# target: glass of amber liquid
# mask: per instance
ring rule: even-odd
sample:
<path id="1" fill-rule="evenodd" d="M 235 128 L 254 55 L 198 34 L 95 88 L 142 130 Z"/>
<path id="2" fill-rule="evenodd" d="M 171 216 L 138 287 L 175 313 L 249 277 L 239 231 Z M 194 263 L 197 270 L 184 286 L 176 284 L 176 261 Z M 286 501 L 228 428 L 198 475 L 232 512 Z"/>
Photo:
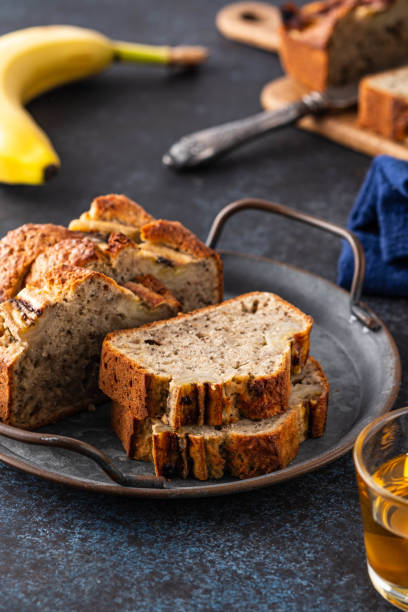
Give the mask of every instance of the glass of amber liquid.
<path id="1" fill-rule="evenodd" d="M 408 406 L 387 414 L 378 418 L 364 428 L 359 435 L 354 446 L 354 458 L 360 499 L 367 563 L 369 576 L 374 586 L 383 597 L 400 609 L 408 610 Z"/>

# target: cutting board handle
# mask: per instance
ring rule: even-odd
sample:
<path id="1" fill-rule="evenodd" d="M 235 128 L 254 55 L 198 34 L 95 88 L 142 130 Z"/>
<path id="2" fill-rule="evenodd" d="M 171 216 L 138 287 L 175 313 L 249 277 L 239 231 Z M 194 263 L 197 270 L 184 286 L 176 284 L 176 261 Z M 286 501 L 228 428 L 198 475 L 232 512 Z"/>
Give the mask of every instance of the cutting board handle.
<path id="1" fill-rule="evenodd" d="M 239 2 L 226 6 L 217 13 L 216 20 L 216 25 L 219 31 L 227 38 L 266 50 L 276 52 L 279 47 L 279 38 L 278 29 L 281 22 L 279 9 L 275 6 L 260 2 Z"/>
<path id="2" fill-rule="evenodd" d="M 374 312 L 366 305 L 361 302 L 361 296 L 365 273 L 365 256 L 363 248 L 355 234 L 345 228 L 324 220 L 276 203 L 261 199 L 249 198 L 236 201 L 223 208 L 214 219 L 206 241 L 208 247 L 214 249 L 217 244 L 226 221 L 240 211 L 250 209 L 261 210 L 277 214 L 316 227 L 346 240 L 350 246 L 354 257 L 354 271 L 350 294 L 350 313 L 371 331 L 378 331 L 381 326 Z"/>

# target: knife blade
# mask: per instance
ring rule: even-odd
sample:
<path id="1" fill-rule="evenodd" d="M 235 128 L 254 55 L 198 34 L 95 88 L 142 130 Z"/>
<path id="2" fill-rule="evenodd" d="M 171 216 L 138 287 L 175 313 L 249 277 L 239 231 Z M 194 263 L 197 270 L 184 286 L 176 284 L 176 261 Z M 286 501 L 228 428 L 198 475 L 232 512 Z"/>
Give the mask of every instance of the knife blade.
<path id="1" fill-rule="evenodd" d="M 273 111 L 264 111 L 248 117 L 199 131 L 183 137 L 172 146 L 162 159 L 164 165 L 174 169 L 182 169 L 191 168 L 208 163 L 212 160 L 226 154 L 242 145 L 274 130 L 294 123 L 305 115 L 312 114 L 316 115 L 325 112 L 351 108 L 357 104 L 358 98 L 358 83 L 354 82 L 344 86 L 328 88 L 322 92 L 314 91 L 307 93 L 299 100 Z"/>

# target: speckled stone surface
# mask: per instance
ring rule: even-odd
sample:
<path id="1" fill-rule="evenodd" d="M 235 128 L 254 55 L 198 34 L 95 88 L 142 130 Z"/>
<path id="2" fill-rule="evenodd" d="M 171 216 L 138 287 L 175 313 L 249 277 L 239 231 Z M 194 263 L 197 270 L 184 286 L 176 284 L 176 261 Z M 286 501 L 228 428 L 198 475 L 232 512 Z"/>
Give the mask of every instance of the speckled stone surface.
<path id="1" fill-rule="evenodd" d="M 384 611 L 392 609 L 372 588 L 366 573 L 358 500 L 350 453 L 333 464 L 301 478 L 260 491 L 227 498 L 176 501 L 161 503 L 104 497 L 54 485 L 0 464 L 0 609 L 53 611 L 170 610 Z M 177 218 L 204 238 L 215 213 L 228 202 L 246 196 L 270 198 L 343 225 L 371 159 L 290 127 L 240 150 L 215 166 L 185 174 L 174 174 L 161 166 L 161 155 L 184 133 L 259 111 L 258 95 L 263 83 L 282 73 L 275 56 L 222 39 L 214 27 L 215 12 L 225 3 L 214 0 L 115 0 L 36 0 L 3 1 L 0 6 L 0 33 L 44 23 L 69 23 L 94 27 L 115 38 L 160 43 L 201 43 L 211 47 L 211 60 L 199 74 L 182 75 L 157 68 L 122 66 L 96 78 L 49 93 L 31 104 L 29 109 L 48 132 L 63 160 L 61 174 L 44 188 L 0 186 L 0 233 L 27 221 L 64 223 L 85 209 L 95 195 L 116 190 L 132 196 L 156 216 Z M 339 247 L 337 239 L 276 218 L 264 218 L 261 213 L 249 212 L 232 221 L 222 240 L 222 246 L 270 256 L 301 266 L 334 280 Z M 408 313 L 406 300 L 370 298 L 369 302 L 389 326 L 401 351 L 404 377 L 396 408 L 407 404 Z"/>

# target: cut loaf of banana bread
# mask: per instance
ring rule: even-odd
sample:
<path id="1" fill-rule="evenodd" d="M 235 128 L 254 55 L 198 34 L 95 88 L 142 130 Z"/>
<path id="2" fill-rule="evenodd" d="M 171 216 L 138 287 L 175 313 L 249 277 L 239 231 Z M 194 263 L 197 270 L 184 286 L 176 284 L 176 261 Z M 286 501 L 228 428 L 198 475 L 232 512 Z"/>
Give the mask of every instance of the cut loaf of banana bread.
<path id="1" fill-rule="evenodd" d="M 153 275 L 166 285 L 182 305 L 183 310 L 187 311 L 221 301 L 223 296 L 223 277 L 221 261 L 219 255 L 207 247 L 193 234 L 179 223 L 174 221 L 156 220 L 133 201 L 122 195 L 112 194 L 95 198 L 89 211 L 70 224 L 70 229 L 49 224 L 28 224 L 10 232 L 0 241 L 0 301 L 12 297 L 26 285 L 40 285 L 46 271 L 65 263 L 90 269 L 106 274 L 121 284 L 132 281 L 139 275 Z"/>
<path id="2" fill-rule="evenodd" d="M 220 425 L 236 421 L 242 417 L 253 419 L 263 419 L 285 411 L 289 401 L 291 371 L 299 372 L 307 360 L 312 319 L 290 304 L 272 293 L 254 292 L 166 321 L 144 326 L 140 328 L 109 334 L 103 344 L 100 373 L 100 388 L 111 398 L 130 410 L 134 417 L 139 420 L 151 417 L 163 418 L 174 428 L 192 424 Z"/>
<path id="3" fill-rule="evenodd" d="M 341 85 L 355 80 L 368 73 L 395 67 L 408 58 L 408 0 L 324 0 L 307 4 L 299 8 L 290 3 L 282 9 L 282 18 L 283 24 L 280 30 L 280 54 L 283 66 L 287 73 L 302 84 L 314 90 L 322 90 L 329 86 Z"/>
<path id="4" fill-rule="evenodd" d="M 405 141 L 408 137 L 408 66 L 365 77 L 360 83 L 359 94 L 358 124 L 388 138 L 398 141 Z"/>
<path id="5" fill-rule="evenodd" d="M 114 402 L 111 409 L 112 424 L 126 451 L 127 455 L 137 460 L 154 461 L 156 475 L 187 477 L 192 476 L 200 480 L 220 478 L 225 474 L 245 478 L 261 475 L 284 467 L 297 455 L 299 444 L 309 437 L 319 437 L 324 434 L 329 392 L 329 384 L 321 366 L 310 356 L 301 374 L 292 378 L 288 412 L 260 421 L 240 420 L 235 423 L 218 428 L 207 426 L 187 426 L 176 431 L 156 419 L 136 420 L 129 409 Z"/>
<path id="6" fill-rule="evenodd" d="M 127 243 L 123 240 L 122 254 L 116 259 L 114 279 L 118 280 L 118 274 L 124 277 L 121 266 L 123 259 L 127 261 L 125 269 L 126 280 L 133 280 L 128 277 L 128 268 L 138 274 L 151 274 L 163 282 L 181 304 L 184 312 L 220 302 L 223 298 L 223 275 L 221 259 L 218 254 L 204 245 L 196 236 L 177 221 L 157 220 L 150 216 L 137 204 L 123 195 L 112 194 L 96 198 L 92 203 L 89 211 L 70 223 L 69 229 L 84 232 L 95 232 L 105 234 L 125 234 L 130 238 Z M 108 243 L 106 254 L 112 258 L 115 254 L 115 249 L 111 254 Z M 49 249 L 50 257 L 56 249 Z"/>
<path id="7" fill-rule="evenodd" d="M 61 265 L 47 272 L 40 287 L 27 286 L 14 297 L 0 304 L 0 418 L 5 422 L 18 427 L 32 429 L 58 420 L 64 416 L 86 408 L 104 397 L 98 390 L 98 375 L 101 347 L 105 335 L 112 330 L 137 326 L 147 322 L 175 315 L 181 307 L 157 279 L 143 277 L 125 287 L 119 285 L 112 279 L 100 273 L 69 265 Z"/>

